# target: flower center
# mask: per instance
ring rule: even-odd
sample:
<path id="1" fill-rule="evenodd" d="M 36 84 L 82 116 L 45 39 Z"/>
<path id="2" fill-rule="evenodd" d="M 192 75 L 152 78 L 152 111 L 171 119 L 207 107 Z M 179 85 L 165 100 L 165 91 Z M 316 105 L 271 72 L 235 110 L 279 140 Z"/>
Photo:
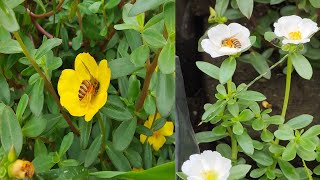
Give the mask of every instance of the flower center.
<path id="1" fill-rule="evenodd" d="M 78 94 L 79 100 L 82 101 L 85 97 L 89 98 L 88 100 L 90 101 L 92 96 L 95 96 L 97 93 L 99 89 L 99 83 L 96 79 L 92 79 L 90 80 L 86 80 L 82 81 L 82 82 L 79 89 Z"/>
<path id="2" fill-rule="evenodd" d="M 302 39 L 301 32 L 299 31 L 293 31 L 295 32 L 290 32 L 289 35 L 290 40 L 301 40 Z"/>
<path id="3" fill-rule="evenodd" d="M 202 173 L 202 176 L 204 180 L 217 180 L 218 178 L 217 173 L 213 171 L 206 171 Z"/>
<path id="4" fill-rule="evenodd" d="M 222 39 L 222 47 L 237 48 L 241 48 L 241 44 L 239 40 L 233 36 L 232 37 L 224 39 L 223 41 Z"/>

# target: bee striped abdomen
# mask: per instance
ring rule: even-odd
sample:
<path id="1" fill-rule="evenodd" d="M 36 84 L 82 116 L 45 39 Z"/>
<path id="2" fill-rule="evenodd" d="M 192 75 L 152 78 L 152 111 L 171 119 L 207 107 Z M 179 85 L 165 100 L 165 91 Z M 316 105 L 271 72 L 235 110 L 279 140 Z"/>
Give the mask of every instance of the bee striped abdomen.
<path id="1" fill-rule="evenodd" d="M 232 38 L 227 38 L 222 41 L 222 46 L 228 47 L 231 48 L 241 48 L 241 43 L 237 38 L 231 37 Z"/>
<path id="2" fill-rule="evenodd" d="M 80 101 L 89 93 L 93 95 L 95 95 L 98 91 L 99 87 L 99 83 L 94 81 L 95 82 L 92 82 L 88 80 L 84 80 L 81 84 L 78 92 L 78 96 Z"/>

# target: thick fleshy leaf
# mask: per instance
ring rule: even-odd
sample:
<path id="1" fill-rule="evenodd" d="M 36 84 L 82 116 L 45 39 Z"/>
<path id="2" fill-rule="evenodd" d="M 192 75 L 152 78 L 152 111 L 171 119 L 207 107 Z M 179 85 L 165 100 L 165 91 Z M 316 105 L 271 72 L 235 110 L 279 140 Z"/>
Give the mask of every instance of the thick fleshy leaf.
<path id="1" fill-rule="evenodd" d="M 249 20 L 252 14 L 254 5 L 254 1 L 252 0 L 245 0 L 247 1 L 240 0 L 236 0 L 239 8 L 242 14 L 248 18 Z"/>
<path id="2" fill-rule="evenodd" d="M 164 74 L 170 74 L 174 72 L 175 70 L 175 47 L 174 43 L 168 42 L 163 48 L 161 51 L 160 56 L 159 54 L 158 64 L 160 71 Z"/>
<path id="3" fill-rule="evenodd" d="M 132 140 L 136 129 L 137 123 L 137 122 L 136 118 L 131 119 L 133 120 L 124 121 L 121 123 L 117 129 L 115 129 L 113 136 L 113 144 L 115 149 L 119 151 L 124 151 L 130 144 Z"/>
<path id="4" fill-rule="evenodd" d="M 213 78 L 218 80 L 219 78 L 219 67 L 216 66 L 210 63 L 202 61 L 197 61 L 196 64 L 199 69 L 206 74 Z"/>
<path id="5" fill-rule="evenodd" d="M 251 167 L 251 165 L 244 164 L 240 164 L 240 165 L 233 166 L 230 171 L 230 176 L 229 174 L 228 180 L 235 180 L 240 179 L 246 176 L 246 174 L 250 171 Z"/>
<path id="6" fill-rule="evenodd" d="M 159 6 L 165 2 L 167 1 L 165 0 L 147 0 L 149 1 L 142 0 L 138 0 L 132 7 L 130 10 L 128 15 L 131 16 L 135 16 L 146 11 L 153 9 Z"/>
<path id="7" fill-rule="evenodd" d="M 236 59 L 232 57 L 230 57 L 223 61 L 223 63 L 221 65 L 219 73 L 219 80 L 221 84 L 225 84 L 227 81 L 231 79 L 236 69 Z"/>
<path id="8" fill-rule="evenodd" d="M 310 80 L 312 76 L 313 72 L 312 67 L 309 61 L 302 55 L 298 53 L 294 53 L 289 56 L 295 69 L 300 76 L 305 79 Z"/>
<path id="9" fill-rule="evenodd" d="M 171 74 L 165 74 L 159 73 L 159 80 L 156 92 L 156 96 L 157 100 L 156 102 L 158 110 L 161 115 L 161 117 L 167 117 L 171 112 L 175 103 L 175 77 L 173 73 Z"/>
<path id="10" fill-rule="evenodd" d="M 300 175 L 296 172 L 295 167 L 288 162 L 280 159 L 278 159 L 278 163 L 282 172 L 286 178 L 291 179 L 300 179 L 299 176 Z"/>
<path id="11" fill-rule="evenodd" d="M 9 105 L 10 101 L 10 91 L 9 86 L 6 79 L 4 75 L 0 72 L 0 88 L 1 86 L 0 91 L 0 102 L 2 102 L 6 104 L 7 105 Z"/>

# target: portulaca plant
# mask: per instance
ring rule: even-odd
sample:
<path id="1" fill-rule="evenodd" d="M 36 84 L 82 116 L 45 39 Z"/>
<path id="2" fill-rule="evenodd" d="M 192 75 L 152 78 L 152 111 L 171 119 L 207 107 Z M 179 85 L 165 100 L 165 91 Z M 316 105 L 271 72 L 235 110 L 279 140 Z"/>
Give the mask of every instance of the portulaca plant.
<path id="1" fill-rule="evenodd" d="M 245 178 L 266 180 L 267 179 L 287 179 L 291 180 L 306 179 L 310 180 L 319 175 L 319 165 L 311 170 L 307 165 L 307 160 L 319 164 L 320 158 L 320 140 L 318 136 L 320 132 L 320 125 L 309 126 L 313 119 L 313 115 L 303 114 L 291 119 L 286 118 L 288 103 L 290 95 L 291 77 L 294 70 L 303 78 L 308 80 L 312 78 L 313 71 L 310 62 L 304 55 L 304 44 L 309 42 L 311 37 L 320 29 L 314 21 L 294 15 L 280 17 L 273 25 L 274 31 L 265 33 L 263 37 L 281 51 L 281 59 L 263 71 L 257 69 L 260 75 L 247 84 L 236 84 L 232 81 L 238 59 L 251 56 L 245 53 L 254 43 L 255 38 L 250 36 L 249 29 L 237 23 L 215 25 L 208 30 L 204 38 L 200 38 L 200 47 L 213 58 L 227 56 L 220 66 L 201 61 L 197 62 L 198 69 L 220 82 L 216 88 L 216 102 L 205 104 L 201 124 L 210 123 L 216 126 L 210 131 L 197 133 L 198 142 L 210 142 L 225 139 L 230 139 L 230 143 L 219 143 L 214 150 L 218 152 L 205 151 L 201 154 L 192 155 L 182 166 L 182 173 L 177 173 L 181 178 L 191 180 L 195 179 L 200 180 L 216 179 L 223 180 L 241 179 Z M 260 92 L 249 90 L 250 86 L 263 77 L 270 78 L 270 71 L 281 63 L 286 63 L 286 83 L 285 92 L 281 115 L 270 115 L 273 107 L 266 101 L 266 97 Z M 301 162 L 301 167 L 296 167 L 292 164 L 293 160 Z M 259 133 L 259 138 L 254 140 L 253 135 Z M 275 131 L 271 130 L 270 125 L 277 127 Z"/>

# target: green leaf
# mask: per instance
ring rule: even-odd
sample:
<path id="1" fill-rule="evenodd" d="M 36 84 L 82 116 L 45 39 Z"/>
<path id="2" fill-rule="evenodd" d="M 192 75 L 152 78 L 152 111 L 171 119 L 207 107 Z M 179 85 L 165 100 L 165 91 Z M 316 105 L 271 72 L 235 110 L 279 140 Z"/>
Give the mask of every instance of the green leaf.
<path id="1" fill-rule="evenodd" d="M 59 156 L 62 157 L 67 151 L 71 146 L 73 142 L 74 136 L 75 135 L 71 132 L 70 132 L 66 135 L 65 135 L 61 143 L 59 151 Z"/>
<path id="2" fill-rule="evenodd" d="M 150 54 L 150 51 L 148 46 L 147 45 L 143 45 L 139 47 L 132 52 L 130 56 L 130 61 L 137 67 L 142 67 L 144 66 L 146 61 Z"/>
<path id="3" fill-rule="evenodd" d="M 290 141 L 287 145 L 283 152 L 282 157 L 282 159 L 286 161 L 290 161 L 294 159 L 296 156 L 296 143 L 294 141 Z"/>
<path id="4" fill-rule="evenodd" d="M 162 20 L 163 20 L 164 16 L 163 13 L 158 13 L 160 14 L 155 15 L 145 24 L 144 29 L 147 29 L 158 23 Z"/>
<path id="5" fill-rule="evenodd" d="M 158 110 L 161 115 L 161 117 L 167 117 L 171 112 L 174 106 L 175 102 L 175 77 L 174 73 L 170 74 L 166 74 L 158 73 L 158 83 L 156 91 L 156 97 L 157 101 L 156 102 Z"/>
<path id="6" fill-rule="evenodd" d="M 256 179 L 260 177 L 266 173 L 266 168 L 258 168 L 260 169 L 255 169 L 250 172 L 250 177 L 255 178 Z"/>
<path id="7" fill-rule="evenodd" d="M 218 0 L 220 1 L 216 1 L 215 8 L 215 12 L 216 10 L 217 14 L 219 17 L 223 16 L 226 11 L 229 4 L 229 0 Z"/>
<path id="8" fill-rule="evenodd" d="M 34 158 L 32 162 L 35 168 L 35 171 L 38 173 L 40 173 L 48 171 L 56 164 L 53 160 L 55 155 L 55 153 L 51 153 L 47 155 L 41 155 Z"/>
<path id="9" fill-rule="evenodd" d="M 13 9 L 14 8 L 21 4 L 21 3 L 25 1 L 26 0 L 4 0 L 8 7 Z"/>
<path id="10" fill-rule="evenodd" d="M 304 114 L 300 115 L 296 117 L 291 119 L 287 122 L 285 123 L 290 126 L 294 129 L 301 129 L 307 126 L 312 122 L 313 118 L 313 116 L 307 114 Z"/>
<path id="11" fill-rule="evenodd" d="M 253 160 L 260 164 L 264 166 L 271 166 L 273 163 L 273 158 L 271 157 L 272 156 L 263 151 L 259 151 L 255 150 L 253 155 L 249 155 Z"/>
<path id="12" fill-rule="evenodd" d="M 225 135 L 217 135 L 215 134 L 211 131 L 201 131 L 203 132 L 199 132 L 195 134 L 195 137 L 198 144 L 203 143 L 213 142 L 221 139 L 227 136 Z"/>
<path id="13" fill-rule="evenodd" d="M 294 53 L 290 55 L 289 54 L 289 59 L 291 59 L 293 65 L 298 74 L 303 78 L 309 80 L 311 79 L 313 72 L 312 67 L 309 61 L 302 55 L 298 53 Z"/>
<path id="14" fill-rule="evenodd" d="M 309 0 L 311 5 L 316 8 L 320 8 L 320 1 L 318 0 Z"/>
<path id="15" fill-rule="evenodd" d="M 234 134 L 239 135 L 241 135 L 243 133 L 244 129 L 241 123 L 240 122 L 236 122 L 233 126 L 233 130 L 232 128 Z"/>
<path id="16" fill-rule="evenodd" d="M 124 156 L 123 152 L 117 151 L 112 145 L 112 143 L 107 143 L 106 150 L 107 154 L 110 159 L 112 163 L 116 168 L 117 170 L 122 171 L 131 171 L 131 167 L 129 162 L 127 158 Z"/>
<path id="17" fill-rule="evenodd" d="M 1 140 L 1 144 L 3 148 L 8 153 L 12 146 L 14 146 L 17 156 L 18 158 L 22 149 L 23 141 L 23 137 L 21 128 L 17 118 L 13 110 L 8 106 L 7 106 L 2 109 L 0 116 Z"/>
<path id="18" fill-rule="evenodd" d="M 245 55 L 240 58 L 245 58 L 245 62 L 246 62 L 250 63 L 259 74 L 267 73 L 264 76 L 264 78 L 269 79 L 271 78 L 271 72 L 270 70 L 267 62 L 267 58 L 266 58 L 260 54 L 256 52 L 252 52 L 248 55 Z"/>
<path id="19" fill-rule="evenodd" d="M 135 102 L 135 101 L 137 98 L 140 92 L 140 82 L 137 78 L 136 75 L 131 75 L 129 79 L 128 94 L 128 98 L 129 102 Z"/>
<path id="20" fill-rule="evenodd" d="M 16 40 L 8 39 L 9 40 L 1 41 L 0 42 L 0 53 L 6 54 L 10 54 L 21 53 L 22 51 L 22 50 L 19 44 Z"/>
<path id="21" fill-rule="evenodd" d="M 125 30 L 132 29 L 138 31 L 140 31 L 140 27 L 136 25 L 132 24 L 118 24 L 113 27 L 117 30 Z"/>
<path id="22" fill-rule="evenodd" d="M 268 32 L 270 31 L 264 33 L 264 39 L 268 41 L 269 42 L 273 42 L 271 41 L 277 38 L 277 37 L 274 32 Z"/>
<path id="23" fill-rule="evenodd" d="M 124 151 L 130 144 L 132 140 L 136 129 L 137 123 L 137 122 L 136 118 L 131 119 L 133 120 L 124 121 L 121 123 L 119 127 L 115 129 L 115 131 L 113 135 L 113 143 L 115 150 L 122 151 Z"/>
<path id="24" fill-rule="evenodd" d="M 247 109 L 246 109 L 242 111 L 238 117 L 239 119 L 239 121 L 244 122 L 244 121 L 248 121 L 255 117 L 255 115 L 251 110 Z"/>
<path id="25" fill-rule="evenodd" d="M 85 167 L 89 167 L 97 158 L 101 148 L 101 136 L 97 136 L 92 143 L 89 148 L 85 158 L 84 165 Z"/>
<path id="26" fill-rule="evenodd" d="M 35 58 L 38 59 L 45 55 L 51 50 L 55 47 L 59 46 L 62 42 L 62 40 L 57 38 L 52 38 L 50 39 L 49 39 L 43 42 L 42 44 L 37 50 L 35 54 Z"/>
<path id="27" fill-rule="evenodd" d="M 152 150 L 151 146 L 148 141 L 145 141 L 144 145 L 143 146 L 143 155 L 144 169 L 150 169 L 152 166 L 152 161 L 153 157 Z"/>
<path id="28" fill-rule="evenodd" d="M 1 86 L 0 91 L 0 101 L 7 105 L 11 104 L 10 103 L 10 91 L 9 86 L 6 79 L 4 75 L 0 72 L 0 88 Z"/>
<path id="29" fill-rule="evenodd" d="M 239 107 L 238 103 L 233 103 L 235 104 L 228 104 L 227 107 L 228 111 L 230 112 L 233 117 L 238 117 L 239 115 Z M 223 86 L 219 84 L 217 87 L 218 92 L 224 95 L 226 95 L 226 92 L 224 86 Z M 219 88 L 220 90 L 220 91 L 218 90 Z"/>
<path id="30" fill-rule="evenodd" d="M 232 150 L 231 148 L 228 144 L 220 143 L 216 146 L 216 151 L 220 153 L 223 157 L 230 159 L 231 159 Z"/>
<path id="31" fill-rule="evenodd" d="M 320 133 L 320 125 L 315 125 L 313 126 L 306 131 L 306 132 L 302 134 L 301 138 L 312 138 L 319 135 Z"/>
<path id="32" fill-rule="evenodd" d="M 320 165 L 317 165 L 314 169 L 313 171 L 316 175 L 320 175 Z"/>
<path id="33" fill-rule="evenodd" d="M 89 6 L 88 9 L 93 13 L 97 13 L 99 11 L 101 4 L 101 2 L 95 2 Z M 110 2 L 109 0 L 108 4 Z"/>
<path id="34" fill-rule="evenodd" d="M 155 48 L 159 48 L 163 47 L 166 43 L 166 39 L 164 38 L 162 34 L 154 29 L 150 29 L 152 28 L 148 29 L 147 28 L 144 32 L 143 30 L 142 36 L 143 40 L 151 47 Z"/>
<path id="35" fill-rule="evenodd" d="M 87 121 L 81 120 L 79 125 L 80 133 L 80 145 L 81 149 L 86 149 L 88 145 L 91 133 L 92 125 L 93 121 L 85 122 Z"/>
<path id="36" fill-rule="evenodd" d="M 151 115 L 151 114 L 155 114 L 156 110 L 156 104 L 153 96 L 149 94 L 148 94 L 145 100 L 144 105 L 144 109 L 147 113 Z"/>
<path id="37" fill-rule="evenodd" d="M 83 38 L 83 37 L 82 33 L 79 29 L 76 34 L 77 36 L 72 39 L 72 48 L 73 50 L 77 50 L 80 49 Z"/>
<path id="38" fill-rule="evenodd" d="M 152 168 L 139 172 L 129 172 L 109 171 L 102 171 L 89 174 L 98 178 L 107 179 L 111 178 L 122 179 L 120 178 L 126 179 L 145 180 L 162 180 L 166 179 L 167 180 L 171 180 L 175 179 L 175 164 L 174 162 L 171 162 L 156 166 Z"/>
<path id="39" fill-rule="evenodd" d="M 231 57 L 230 57 L 226 59 L 225 59 L 221 65 L 219 73 L 219 80 L 221 84 L 225 84 L 227 81 L 231 79 L 235 71 L 236 67 L 236 62 L 235 58 Z"/>
<path id="40" fill-rule="evenodd" d="M 44 85 L 44 81 L 45 80 L 41 79 L 35 83 L 32 89 L 30 96 L 30 108 L 32 112 L 33 112 L 35 116 L 40 116 L 40 115 L 42 112 L 44 101 L 44 91 L 43 93 Z"/>
<path id="41" fill-rule="evenodd" d="M 251 138 L 247 133 L 245 130 L 241 135 L 236 135 L 236 138 L 239 144 L 239 145 L 243 150 L 246 154 L 252 155 L 254 152 L 253 142 Z"/>
<path id="42" fill-rule="evenodd" d="M 282 127 L 274 132 L 275 137 L 276 137 L 281 140 L 291 140 L 295 138 L 294 133 L 292 128 L 286 126 L 282 126 Z"/>
<path id="43" fill-rule="evenodd" d="M 245 0 L 247 1 L 240 0 L 236 0 L 237 2 L 237 4 L 239 8 L 243 15 L 247 17 L 249 20 L 251 16 L 253 11 L 254 4 L 253 0 Z"/>
<path id="44" fill-rule="evenodd" d="M 295 167 L 288 162 L 280 159 L 278 159 L 278 163 L 282 172 L 286 178 L 291 179 L 300 179 L 299 176 L 300 175 L 296 172 Z"/>
<path id="45" fill-rule="evenodd" d="M 239 164 L 241 165 L 236 165 L 231 168 L 229 178 L 228 176 L 228 180 L 237 180 L 245 177 L 248 172 L 250 171 L 251 167 L 251 165 L 243 164 Z"/>
<path id="46" fill-rule="evenodd" d="M 272 116 L 268 118 L 264 119 L 264 122 L 269 125 L 270 124 L 274 124 L 279 125 L 284 123 L 284 117 L 279 115 L 274 115 L 276 116 Z"/>
<path id="47" fill-rule="evenodd" d="M 135 16 L 139 14 L 155 8 L 166 2 L 166 0 L 147 0 L 149 1 L 142 0 L 138 0 L 133 6 L 130 10 L 128 15 L 131 16 Z"/>
<path id="48" fill-rule="evenodd" d="M 274 136 L 273 133 L 272 134 L 269 130 L 265 129 L 267 130 L 263 130 L 263 132 L 261 134 L 261 140 L 263 140 L 265 142 L 269 142 L 273 141 Z"/>
<path id="49" fill-rule="evenodd" d="M 297 150 L 297 153 L 300 158 L 306 161 L 314 161 L 317 157 L 318 156 L 316 152 L 314 151 L 309 151 L 301 147 L 300 146 Z"/>
<path id="50" fill-rule="evenodd" d="M 106 106 L 102 108 L 102 110 L 103 114 L 110 118 L 121 121 L 124 121 L 132 119 L 133 117 L 129 110 L 127 109 L 121 100 L 119 96 L 111 95 L 108 98 L 108 100 Z"/>
<path id="51" fill-rule="evenodd" d="M 173 33 L 175 33 L 175 18 L 176 20 L 175 15 L 176 15 L 175 10 L 175 2 L 169 2 L 171 1 L 167 2 L 164 6 L 164 20 L 166 28 L 167 31 L 169 35 Z"/>
<path id="52" fill-rule="evenodd" d="M 14 11 L 9 7 L 8 6 L 4 1 L 0 1 L 0 25 L 8 31 L 10 32 L 14 32 L 19 30 L 19 28 L 20 28 L 16 18 L 15 15 Z"/>
<path id="53" fill-rule="evenodd" d="M 206 74 L 213 78 L 218 80 L 219 78 L 219 73 L 220 69 L 216 66 L 210 63 L 202 61 L 197 61 L 196 64 L 199 69 Z"/>
<path id="54" fill-rule="evenodd" d="M 111 70 L 111 79 L 118 79 L 120 77 L 126 76 L 132 73 L 138 69 L 133 63 L 131 63 L 129 59 L 125 58 L 118 58 L 120 59 L 116 59 L 109 62 L 108 64 Z"/>
<path id="55" fill-rule="evenodd" d="M 168 42 L 163 48 L 161 51 L 160 56 L 159 54 L 158 64 L 160 71 L 164 74 L 170 74 L 174 72 L 175 70 L 175 44 L 170 42 Z"/>
<path id="56" fill-rule="evenodd" d="M 262 93 L 254 91 L 244 91 L 240 93 L 237 96 L 237 98 L 244 100 L 253 101 L 262 101 L 266 99 L 266 98 Z"/>
<path id="57" fill-rule="evenodd" d="M 136 151 L 132 149 L 129 148 L 125 150 L 124 153 L 126 157 L 127 157 L 129 161 L 132 166 L 133 167 L 138 168 L 142 168 L 142 158 L 140 154 L 141 153 L 139 153 Z"/>
<path id="58" fill-rule="evenodd" d="M 34 116 L 23 126 L 22 131 L 23 135 L 27 137 L 36 137 L 40 135 L 45 129 L 47 124 L 47 119 L 46 119 L 42 116 Z"/>

